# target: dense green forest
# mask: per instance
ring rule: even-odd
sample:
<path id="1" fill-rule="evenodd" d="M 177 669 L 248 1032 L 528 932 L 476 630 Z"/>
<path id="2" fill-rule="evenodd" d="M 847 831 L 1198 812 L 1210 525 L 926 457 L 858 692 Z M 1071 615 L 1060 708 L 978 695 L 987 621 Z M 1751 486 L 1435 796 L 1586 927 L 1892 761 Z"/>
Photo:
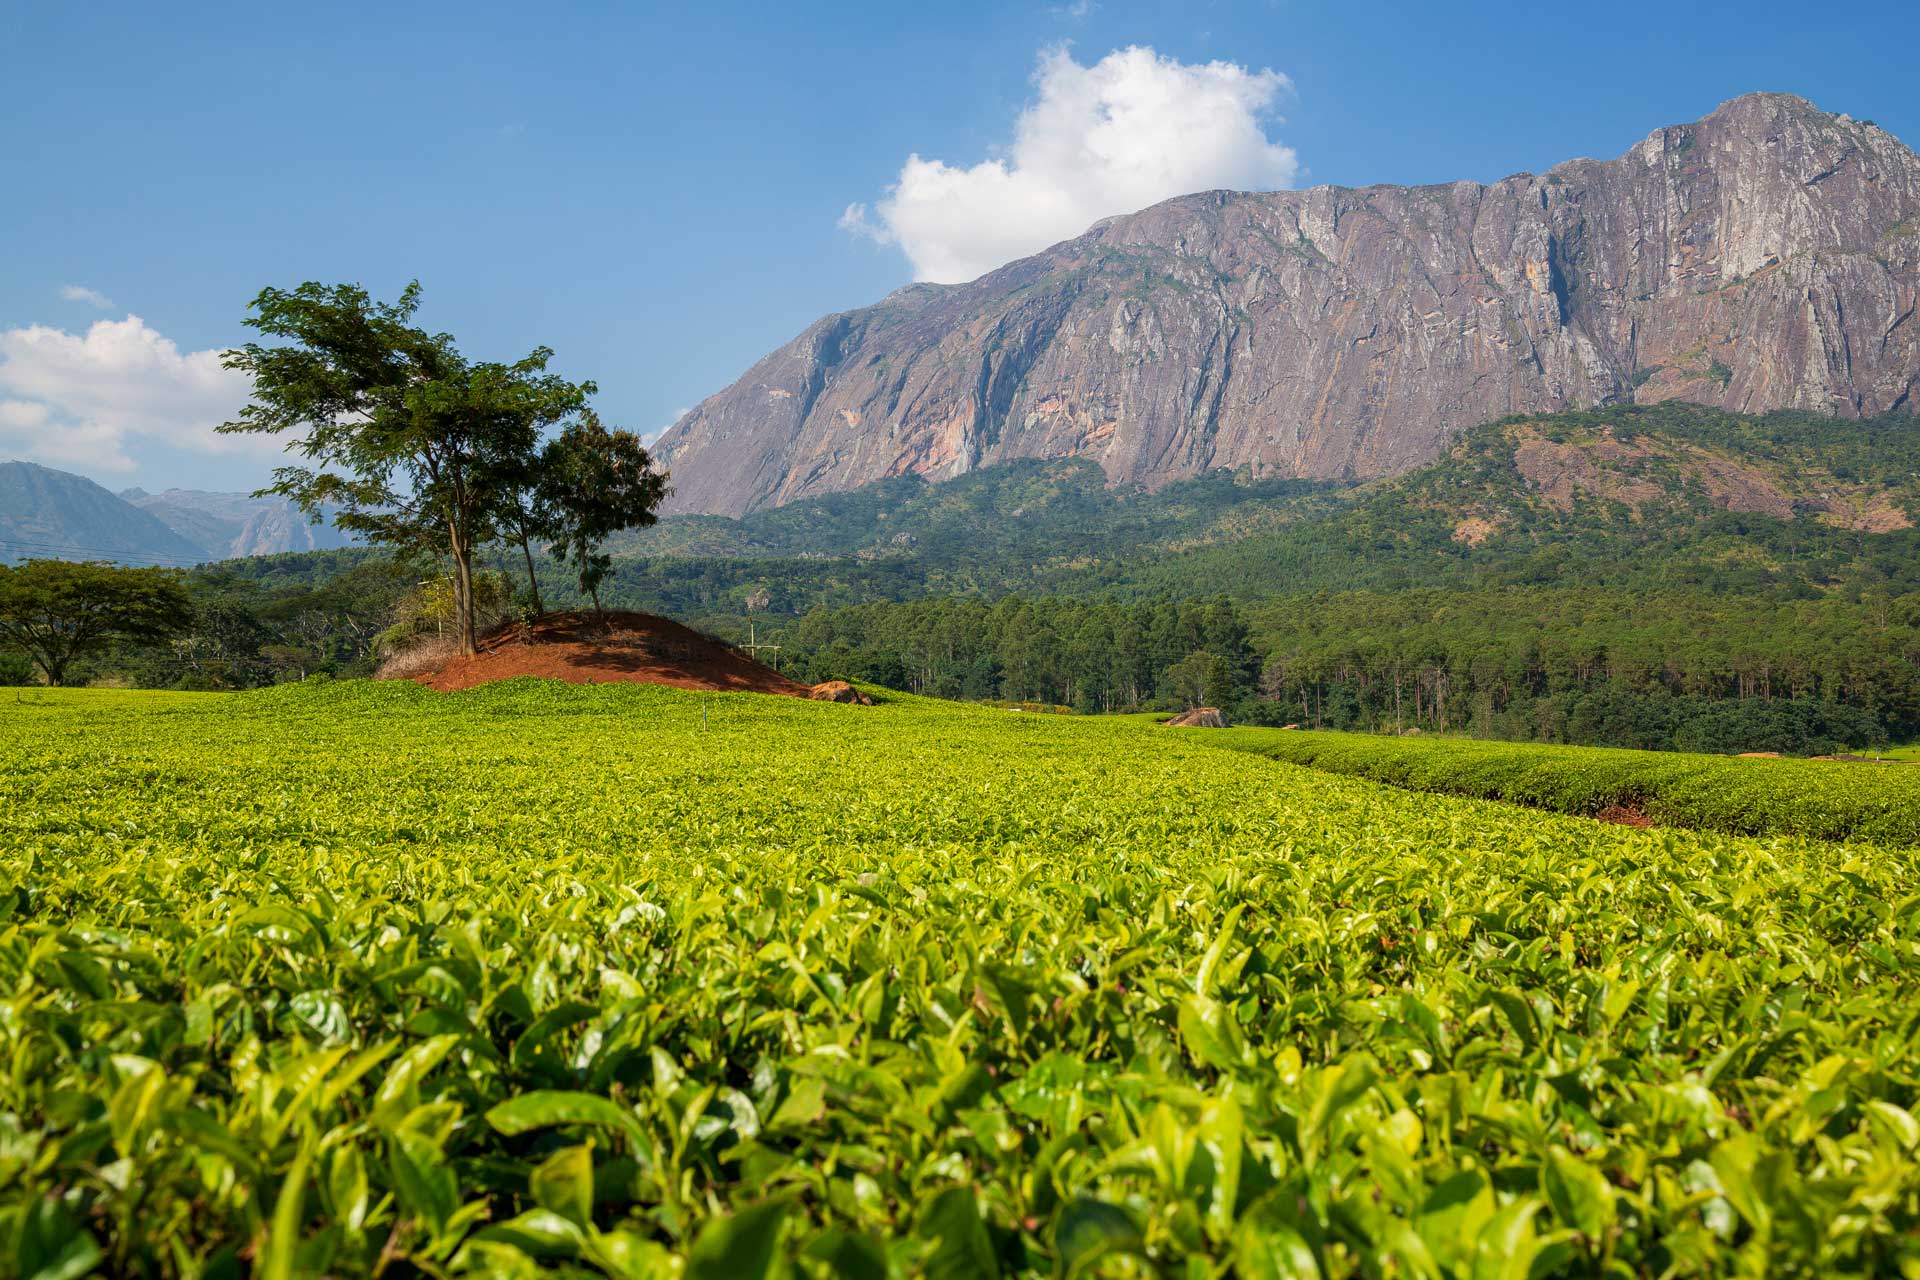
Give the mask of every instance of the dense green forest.
<path id="1" fill-rule="evenodd" d="M 1494 591 L 1314 594 L 1238 606 L 1228 600 L 1124 603 L 1005 597 L 995 603 L 941 600 L 815 611 L 782 635 L 796 671 L 809 680 L 845 675 L 939 696 L 1061 703 L 1089 712 L 1142 706 L 1225 705 L 1242 722 L 1401 732 L 1411 729 L 1499 738 L 1700 751 L 1761 750 L 1814 754 L 1920 736 L 1920 595 L 1794 603 L 1761 598 L 1512 588 Z"/>
<path id="2" fill-rule="evenodd" d="M 1109 487 L 1087 461 L 1013 463 L 933 487 L 910 477 L 735 519 L 679 516 L 617 539 L 606 603 L 678 617 L 731 640 L 755 636 L 781 644 L 781 664 L 806 679 L 849 676 L 941 696 L 1063 704 L 1086 712 L 1224 701 L 1245 721 L 1669 748 L 1812 751 L 1920 736 L 1920 538 L 1908 513 L 1920 510 L 1920 429 L 1910 417 L 1853 422 L 1792 413 L 1746 418 L 1681 403 L 1507 420 L 1469 431 L 1440 462 L 1390 481 L 1350 487 L 1217 473 L 1154 491 Z M 350 550 L 219 563 L 188 574 L 201 623 L 167 650 L 108 654 L 97 667 L 144 684 L 223 688 L 374 668 L 376 638 L 440 570 Z M 543 558 L 535 566 L 548 605 L 580 603 L 569 573 Z M 525 592 L 522 560 L 500 548 L 482 561 L 508 590 Z M 0 678 L 24 678 L 18 664 L 0 656 Z"/>

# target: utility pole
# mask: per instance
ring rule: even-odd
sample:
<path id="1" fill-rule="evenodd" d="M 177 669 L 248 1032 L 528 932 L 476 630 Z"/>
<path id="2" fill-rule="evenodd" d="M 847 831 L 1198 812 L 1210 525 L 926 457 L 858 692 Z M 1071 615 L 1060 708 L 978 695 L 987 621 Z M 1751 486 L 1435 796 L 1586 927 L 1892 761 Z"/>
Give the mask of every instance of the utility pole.
<path id="1" fill-rule="evenodd" d="M 745 601 L 745 607 L 749 623 L 749 642 L 744 648 L 757 662 L 762 649 L 776 654 L 782 646 L 776 645 L 763 645 L 758 643 L 753 615 L 756 610 L 765 608 L 770 602 L 770 594 L 763 585 L 748 595 Z M 777 657 L 774 663 L 777 670 Z"/>
<path id="2" fill-rule="evenodd" d="M 777 653 L 782 646 L 774 644 L 761 644 L 757 642 L 756 634 L 753 621 L 750 616 L 749 620 L 750 632 L 750 639 L 748 644 L 741 647 L 747 651 L 758 661 L 760 652 L 764 650 L 770 652 Z"/>

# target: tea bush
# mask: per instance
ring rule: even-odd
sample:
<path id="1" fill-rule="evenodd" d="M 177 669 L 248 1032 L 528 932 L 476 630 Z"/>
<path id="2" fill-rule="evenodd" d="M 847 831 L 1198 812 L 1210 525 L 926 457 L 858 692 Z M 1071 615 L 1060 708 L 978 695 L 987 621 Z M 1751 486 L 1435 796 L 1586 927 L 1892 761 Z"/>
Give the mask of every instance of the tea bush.
<path id="1" fill-rule="evenodd" d="M 622 1276 L 1197 1276 L 1893 1273 L 1920 1267 L 1915 1035 L 1920 1026 L 1920 907 L 1912 852 L 1628 828 L 1380 787 L 1273 763 L 1149 725 L 1018 714 L 895 698 L 873 709 L 621 686 L 502 685 L 459 695 L 343 681 L 244 695 L 45 694 L 0 702 L 0 1252 L 16 1275 L 603 1274 Z"/>
<path id="2" fill-rule="evenodd" d="M 1317 731 L 1238 728 L 1214 737 L 1211 743 L 1336 773 L 1384 782 L 1409 789 L 1501 800 L 1573 814 L 1592 815 L 1617 807 L 1639 810 L 1656 823 L 1752 835 L 1791 834 L 1834 840 L 1861 839 L 1909 847 L 1920 844 L 1920 770 L 1903 764 L 1767 759 L 1435 738 L 1399 738 Z"/>

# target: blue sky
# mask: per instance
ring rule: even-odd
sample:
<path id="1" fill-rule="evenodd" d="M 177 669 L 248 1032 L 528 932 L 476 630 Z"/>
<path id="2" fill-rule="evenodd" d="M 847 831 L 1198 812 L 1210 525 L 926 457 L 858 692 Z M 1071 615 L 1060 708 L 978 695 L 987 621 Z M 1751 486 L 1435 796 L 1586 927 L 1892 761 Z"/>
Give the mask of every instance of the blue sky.
<path id="1" fill-rule="evenodd" d="M 970 270 L 1001 244 L 947 244 L 969 222 L 1021 233 L 990 184 L 915 224 L 896 206 L 895 244 L 850 227 L 848 205 L 864 204 L 866 229 L 887 234 L 887 196 L 911 153 L 941 164 L 929 183 L 1001 157 L 1019 179 L 1015 132 L 1022 113 L 1071 151 L 1075 101 L 1119 49 L 1151 47 L 1162 83 L 1190 88 L 1255 136 L 1188 172 L 1263 185 L 1488 180 L 1580 155 L 1614 156 L 1657 126 L 1693 119 L 1749 89 L 1787 90 L 1920 141 L 1919 6 L 1770 4 L 1518 4 L 1126 3 L 558 5 L 83 5 L 16 0 L 0 8 L 0 152 L 7 160 L 0 215 L 0 456 L 32 456 L 118 486 L 251 487 L 271 463 L 258 454 L 210 452 L 206 419 L 233 387 L 207 353 L 242 339 L 245 302 L 263 285 L 353 279 L 388 297 L 416 275 L 426 287 L 425 322 L 455 332 L 471 355 L 508 358 L 545 343 L 566 375 L 597 380 L 607 418 L 650 434 L 821 314 L 875 300 L 923 270 Z M 1056 222 L 1136 189 L 1083 183 Z"/>

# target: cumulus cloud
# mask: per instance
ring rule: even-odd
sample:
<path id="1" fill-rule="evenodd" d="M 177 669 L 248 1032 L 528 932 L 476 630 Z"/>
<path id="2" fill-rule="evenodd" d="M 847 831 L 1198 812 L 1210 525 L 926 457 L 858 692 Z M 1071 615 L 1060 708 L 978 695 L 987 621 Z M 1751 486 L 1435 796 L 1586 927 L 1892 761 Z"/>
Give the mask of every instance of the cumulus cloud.
<path id="1" fill-rule="evenodd" d="M 212 428 L 236 415 L 249 399 L 250 383 L 244 374 L 222 368 L 219 350 L 185 352 L 133 314 L 120 321 L 98 320 L 82 334 L 40 325 L 0 330 L 0 455 L 23 457 L 57 466 L 80 466 L 89 471 L 127 472 L 136 465 L 130 451 L 144 443 L 205 454 L 263 457 L 278 453 L 279 446 L 262 437 L 216 435 Z"/>
<path id="2" fill-rule="evenodd" d="M 1064 48 L 1042 55 L 1035 76 L 1036 98 L 1021 112 L 1005 155 L 965 168 L 911 154 L 894 184 L 876 205 L 850 204 L 840 219 L 841 227 L 899 247 L 910 257 L 917 279 L 939 282 L 965 281 L 1083 231 L 1103 217 L 1133 211 L 1175 195 L 1216 188 L 1273 189 L 1288 186 L 1298 170 L 1295 152 L 1267 137 L 1264 121 L 1291 82 L 1281 73 L 1218 61 L 1188 65 L 1138 46 L 1110 53 L 1090 66 L 1081 66 Z"/>
<path id="3" fill-rule="evenodd" d="M 111 299 L 96 290 L 82 286 L 69 284 L 61 287 L 60 296 L 67 301 L 80 302 L 102 310 L 111 309 L 114 305 Z"/>

